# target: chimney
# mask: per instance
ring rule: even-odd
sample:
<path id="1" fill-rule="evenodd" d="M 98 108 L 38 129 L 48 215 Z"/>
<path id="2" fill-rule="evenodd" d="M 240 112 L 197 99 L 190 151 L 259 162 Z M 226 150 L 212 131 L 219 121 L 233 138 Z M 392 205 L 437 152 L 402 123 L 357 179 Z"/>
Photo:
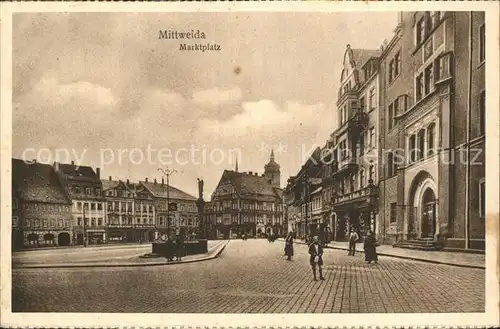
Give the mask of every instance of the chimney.
<path id="1" fill-rule="evenodd" d="M 71 165 L 74 166 L 74 161 L 71 161 Z"/>
<path id="2" fill-rule="evenodd" d="M 127 185 L 131 184 L 130 183 L 128 178 L 126 182 L 127 182 Z"/>
<path id="3" fill-rule="evenodd" d="M 100 179 L 100 168 L 96 168 L 96 171 L 97 179 Z"/>
<path id="4" fill-rule="evenodd" d="M 164 178 L 162 176 L 162 183 L 160 184 L 164 185 Z"/>
<path id="5" fill-rule="evenodd" d="M 35 160 L 34 158 L 32 161 L 33 164 L 36 164 L 37 162 L 36 158 Z"/>
<path id="6" fill-rule="evenodd" d="M 109 181 L 113 180 L 112 179 L 112 176 L 109 176 Z"/>
<path id="7" fill-rule="evenodd" d="M 146 176 L 145 180 L 146 184 L 148 182 L 148 178 Z"/>
<path id="8" fill-rule="evenodd" d="M 248 174 L 253 175 L 253 172 L 251 171 L 248 172 L 250 173 Z"/>
<path id="9" fill-rule="evenodd" d="M 155 186 L 157 183 L 157 179 L 155 177 L 154 182 Z"/>

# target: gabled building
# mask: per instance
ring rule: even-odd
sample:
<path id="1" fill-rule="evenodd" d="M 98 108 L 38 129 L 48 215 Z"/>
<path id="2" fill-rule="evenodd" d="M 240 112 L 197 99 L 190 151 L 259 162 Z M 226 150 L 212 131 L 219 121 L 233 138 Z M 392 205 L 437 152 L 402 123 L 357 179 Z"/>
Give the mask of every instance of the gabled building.
<path id="1" fill-rule="evenodd" d="M 167 234 L 170 236 L 177 233 L 182 233 L 190 235 L 196 232 L 198 225 L 198 214 L 196 204 L 197 198 L 169 184 L 168 190 L 163 178 L 159 183 L 155 178 L 153 182 L 146 180 L 140 182 L 138 188 L 142 189 L 142 193 L 138 193 L 138 197 L 142 196 L 142 202 L 144 206 L 153 207 L 156 218 L 156 231 L 158 232 L 156 238 L 160 235 Z M 150 201 L 145 201 L 148 194 L 154 198 Z M 148 217 L 154 213 L 149 212 Z M 167 208 L 167 202 L 169 205 Z"/>
<path id="2" fill-rule="evenodd" d="M 59 178 L 61 184 L 72 202 L 73 226 L 73 238 L 74 244 L 99 244 L 107 242 L 106 225 L 105 199 L 102 193 L 102 183 L 100 179 L 100 169 L 96 167 L 96 171 L 90 166 L 75 165 L 72 160 L 71 164 L 54 163 L 53 167 Z"/>
<path id="3" fill-rule="evenodd" d="M 51 165 L 39 163 L 35 160 L 29 162 L 18 159 L 12 159 L 12 234 L 13 250 L 31 246 L 67 246 L 73 243 L 72 234 L 73 225 L 72 214 L 72 204 Z"/>
<path id="4" fill-rule="evenodd" d="M 226 238 L 237 237 L 244 233 L 251 237 L 259 237 L 265 234 L 272 235 L 283 235 L 283 192 L 280 186 L 280 167 L 274 160 L 274 155 L 272 151 L 269 163 L 265 167 L 265 171 L 262 175 L 252 172 L 243 172 L 225 170 L 216 188 L 211 197 L 210 203 L 205 206 L 205 211 L 214 228 L 212 231 L 213 237 L 222 237 Z"/>
<path id="5" fill-rule="evenodd" d="M 340 86 L 337 103 L 338 119 L 338 125 L 328 142 L 333 159 L 331 172 L 333 190 L 331 210 L 335 213 L 335 226 L 334 230 L 336 240 L 345 240 L 352 228 L 363 235 L 369 230 L 377 231 L 377 168 L 379 163 L 378 158 L 378 107 L 379 79 L 378 70 L 380 50 L 353 49 L 348 45 L 344 55 L 343 69 L 341 73 Z"/>

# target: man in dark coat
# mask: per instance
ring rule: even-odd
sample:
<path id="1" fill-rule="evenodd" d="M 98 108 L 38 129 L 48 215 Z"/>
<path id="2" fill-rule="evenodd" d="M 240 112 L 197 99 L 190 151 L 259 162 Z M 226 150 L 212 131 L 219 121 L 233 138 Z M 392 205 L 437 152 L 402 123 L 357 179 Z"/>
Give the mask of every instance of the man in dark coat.
<path id="1" fill-rule="evenodd" d="M 166 253 L 165 257 L 167 260 L 168 261 L 172 261 L 174 256 L 174 244 L 171 238 L 167 236 L 166 237 L 166 242 L 165 240 L 166 248 Z"/>
<path id="2" fill-rule="evenodd" d="M 322 272 L 322 268 L 323 262 L 322 258 L 323 252 L 323 248 L 319 242 L 319 240 L 318 236 L 314 236 L 313 241 L 309 246 L 310 262 L 312 269 L 315 282 L 317 280 L 316 273 L 316 267 L 318 267 L 320 277 L 320 281 L 325 279 Z"/>
<path id="3" fill-rule="evenodd" d="M 184 251 L 184 237 L 182 234 L 178 234 L 176 237 L 176 255 L 177 261 L 181 261 Z"/>
<path id="4" fill-rule="evenodd" d="M 290 261 L 291 261 L 291 257 L 292 257 L 294 253 L 293 246 L 293 234 L 294 233 L 290 232 L 289 233 L 285 240 L 285 256 L 287 256 L 287 260 Z"/>
<path id="5" fill-rule="evenodd" d="M 376 250 L 376 241 L 371 231 L 368 231 L 367 235 L 365 238 L 364 245 L 365 257 L 365 261 L 369 264 L 373 261 L 377 264 L 378 258 Z"/>

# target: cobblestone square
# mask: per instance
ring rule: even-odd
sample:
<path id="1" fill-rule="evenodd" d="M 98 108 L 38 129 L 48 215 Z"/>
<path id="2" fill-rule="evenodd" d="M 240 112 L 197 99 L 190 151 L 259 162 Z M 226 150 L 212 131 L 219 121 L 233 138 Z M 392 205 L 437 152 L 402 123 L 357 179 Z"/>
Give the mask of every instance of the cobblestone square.
<path id="1" fill-rule="evenodd" d="M 81 312 L 176 313 L 367 313 L 484 312 L 484 289 L 485 270 L 424 263 L 388 257 L 380 257 L 378 264 L 366 265 L 363 261 L 363 254 L 359 253 L 353 257 L 341 250 L 325 250 L 324 261 L 325 281 L 313 281 L 306 246 L 296 244 L 294 260 L 288 263 L 283 255 L 283 242 L 270 243 L 264 240 L 231 240 L 219 258 L 210 261 L 172 266 L 105 268 L 30 269 L 13 269 L 13 312 Z"/>

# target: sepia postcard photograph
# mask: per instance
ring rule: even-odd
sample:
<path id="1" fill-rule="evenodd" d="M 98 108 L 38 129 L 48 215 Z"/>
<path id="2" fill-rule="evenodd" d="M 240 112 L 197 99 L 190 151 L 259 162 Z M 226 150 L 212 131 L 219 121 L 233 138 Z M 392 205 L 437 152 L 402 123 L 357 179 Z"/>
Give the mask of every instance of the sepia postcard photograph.
<path id="1" fill-rule="evenodd" d="M 499 196 L 499 35 L 498 2 L 442 2 L 408 3 L 217 3 L 99 3 L 2 3 L 1 212 L 1 327 L 145 326 L 194 328 L 240 326 L 266 327 L 437 326 L 499 326 L 498 226 Z"/>

